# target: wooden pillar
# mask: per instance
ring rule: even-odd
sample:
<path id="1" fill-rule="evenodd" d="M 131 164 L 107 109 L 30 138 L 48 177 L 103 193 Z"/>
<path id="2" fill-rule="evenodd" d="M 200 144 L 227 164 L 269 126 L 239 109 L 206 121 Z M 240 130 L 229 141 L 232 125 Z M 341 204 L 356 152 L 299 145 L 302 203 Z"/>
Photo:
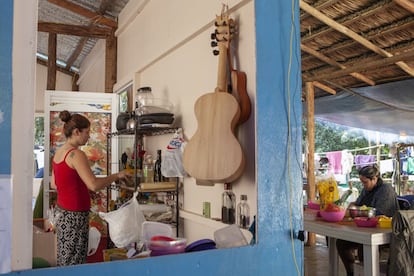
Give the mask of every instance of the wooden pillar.
<path id="1" fill-rule="evenodd" d="M 314 110 L 314 87 L 312 82 L 306 82 L 306 95 L 307 117 L 307 139 L 308 153 L 307 160 L 308 164 L 307 175 L 308 191 L 307 189 L 308 200 L 315 200 L 315 176 L 314 172 L 315 168 L 314 163 L 315 139 L 315 133 Z M 307 245 L 312 245 L 312 246 L 316 244 L 316 237 L 314 233 L 308 233 L 308 240 Z"/>
<path id="2" fill-rule="evenodd" d="M 105 93 L 112 93 L 113 91 L 113 87 L 116 82 L 117 74 L 117 40 L 113 32 L 112 35 L 106 39 L 105 63 Z"/>
<path id="3" fill-rule="evenodd" d="M 56 76 L 57 72 L 56 63 L 57 43 L 57 34 L 55 33 L 49 33 L 48 38 L 48 65 L 47 86 L 47 90 L 55 90 L 56 88 Z"/>

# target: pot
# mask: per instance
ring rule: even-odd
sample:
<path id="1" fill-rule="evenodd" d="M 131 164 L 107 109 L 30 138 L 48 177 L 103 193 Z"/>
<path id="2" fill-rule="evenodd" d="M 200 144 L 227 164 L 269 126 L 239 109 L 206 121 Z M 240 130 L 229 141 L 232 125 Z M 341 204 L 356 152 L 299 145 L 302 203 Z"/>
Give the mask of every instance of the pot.
<path id="1" fill-rule="evenodd" d="M 127 127 L 127 123 L 131 117 L 131 115 L 127 112 L 121 112 L 117 117 L 116 124 L 116 128 L 118 131 L 123 130 L 125 130 Z"/>
<path id="2" fill-rule="evenodd" d="M 136 122 L 134 114 L 127 122 L 126 127 L 126 129 L 130 130 L 134 130 L 136 126 Z"/>

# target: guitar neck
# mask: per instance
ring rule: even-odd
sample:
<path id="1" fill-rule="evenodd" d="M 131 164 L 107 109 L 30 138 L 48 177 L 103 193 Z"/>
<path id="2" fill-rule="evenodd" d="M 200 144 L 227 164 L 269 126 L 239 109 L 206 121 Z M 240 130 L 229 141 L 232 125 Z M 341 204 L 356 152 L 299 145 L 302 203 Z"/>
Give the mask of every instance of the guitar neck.
<path id="1" fill-rule="evenodd" d="M 216 92 L 227 92 L 227 49 L 225 45 L 219 44 L 219 48 L 218 71 Z"/>

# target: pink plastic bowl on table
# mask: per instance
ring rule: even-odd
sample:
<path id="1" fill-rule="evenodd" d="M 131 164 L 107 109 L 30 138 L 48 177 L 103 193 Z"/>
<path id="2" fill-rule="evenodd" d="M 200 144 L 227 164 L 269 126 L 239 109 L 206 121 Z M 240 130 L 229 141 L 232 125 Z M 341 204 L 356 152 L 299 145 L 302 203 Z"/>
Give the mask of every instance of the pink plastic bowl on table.
<path id="1" fill-rule="evenodd" d="M 313 201 L 308 201 L 308 207 L 311 209 L 318 210 L 320 209 L 320 205 L 319 203 L 311 202 Z"/>
<path id="2" fill-rule="evenodd" d="M 344 210 L 330 212 L 321 210 L 320 213 L 320 214 L 323 219 L 324 220 L 330 222 L 338 222 L 343 220 L 346 211 Z"/>
<path id="3" fill-rule="evenodd" d="M 371 218 L 363 217 L 355 217 L 354 220 L 355 224 L 360 227 L 376 227 L 378 222 L 378 219 L 375 217 Z"/>

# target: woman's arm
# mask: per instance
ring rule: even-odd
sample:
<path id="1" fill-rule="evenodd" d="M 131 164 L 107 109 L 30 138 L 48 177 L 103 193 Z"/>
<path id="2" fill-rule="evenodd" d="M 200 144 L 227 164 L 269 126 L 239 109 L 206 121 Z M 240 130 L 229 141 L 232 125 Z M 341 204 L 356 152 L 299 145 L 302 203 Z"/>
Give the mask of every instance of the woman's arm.
<path id="1" fill-rule="evenodd" d="M 51 188 L 56 189 L 57 189 L 55 182 L 54 172 L 52 169 L 51 184 Z"/>
<path id="2" fill-rule="evenodd" d="M 86 185 L 88 189 L 95 192 L 104 188 L 108 186 L 112 183 L 121 179 L 125 179 L 125 178 L 130 176 L 126 171 L 122 171 L 105 177 L 96 177 L 93 173 L 91 169 L 86 155 L 82 150 L 76 149 L 71 152 L 67 157 L 66 162 L 76 170 L 80 177 Z"/>

